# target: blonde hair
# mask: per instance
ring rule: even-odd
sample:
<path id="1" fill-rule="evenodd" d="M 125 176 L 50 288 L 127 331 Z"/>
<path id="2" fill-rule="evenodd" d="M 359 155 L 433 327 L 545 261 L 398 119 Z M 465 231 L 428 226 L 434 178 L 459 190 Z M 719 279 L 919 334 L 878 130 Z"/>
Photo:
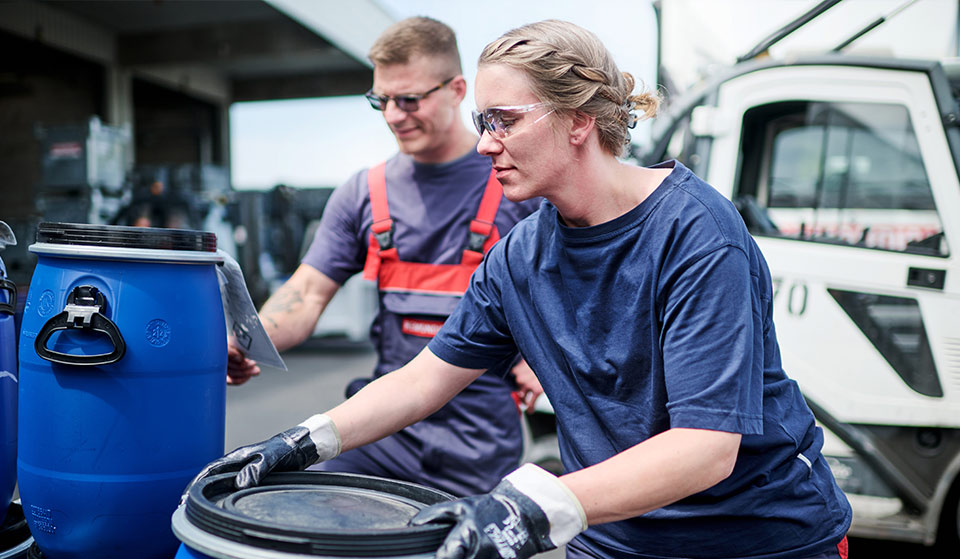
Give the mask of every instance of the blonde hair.
<path id="1" fill-rule="evenodd" d="M 595 34 L 570 22 L 555 20 L 546 20 L 513 29 L 486 46 L 479 58 L 478 67 L 487 64 L 504 64 L 523 71 L 530 79 L 534 95 L 560 112 L 578 111 L 595 117 L 601 146 L 615 156 L 620 156 L 629 140 L 628 128 L 632 128 L 638 120 L 634 110 L 640 111 L 643 119 L 654 117 L 660 104 L 660 95 L 648 92 L 633 94 L 635 80 L 631 74 L 619 70 L 609 52 Z"/>
<path id="2" fill-rule="evenodd" d="M 370 49 L 368 57 L 375 66 L 383 66 L 407 63 L 416 56 L 430 57 L 437 61 L 437 79 L 444 79 L 462 74 L 461 60 L 455 33 L 449 26 L 437 20 L 427 17 L 412 17 L 400 21 L 387 28 L 377 39 Z"/>

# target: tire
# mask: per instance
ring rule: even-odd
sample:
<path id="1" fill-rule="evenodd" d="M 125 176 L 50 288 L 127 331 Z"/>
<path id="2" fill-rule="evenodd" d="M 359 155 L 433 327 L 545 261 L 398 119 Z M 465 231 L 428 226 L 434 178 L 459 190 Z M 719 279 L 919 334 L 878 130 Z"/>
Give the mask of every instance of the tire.
<path id="1" fill-rule="evenodd" d="M 936 547 L 944 557 L 960 557 L 960 477 L 954 483 L 944 503 L 944 507 L 941 513 L 937 536 Z"/>

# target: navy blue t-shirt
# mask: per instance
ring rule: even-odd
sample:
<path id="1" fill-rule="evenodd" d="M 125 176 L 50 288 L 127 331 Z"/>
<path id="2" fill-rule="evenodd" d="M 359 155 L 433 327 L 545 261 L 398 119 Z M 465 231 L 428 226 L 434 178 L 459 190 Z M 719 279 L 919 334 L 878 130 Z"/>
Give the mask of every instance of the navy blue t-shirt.
<path id="1" fill-rule="evenodd" d="M 848 529 L 852 512 L 821 454 L 822 434 L 796 385 L 782 370 L 773 322 L 771 277 L 764 259 L 733 205 L 677 161 L 660 165 L 675 169 L 642 204 L 614 220 L 593 227 L 567 228 L 550 202 L 520 224 L 492 250 L 474 276 L 464 299 L 428 347 L 443 360 L 467 368 L 489 368 L 519 349 L 538 376 L 556 412 L 562 460 L 568 472 L 598 463 L 670 428 L 699 428 L 743 434 L 737 462 L 732 475 L 712 488 L 636 518 L 594 526 L 580 536 L 580 542 L 604 556 L 655 557 L 807 557 L 834 550 Z"/>

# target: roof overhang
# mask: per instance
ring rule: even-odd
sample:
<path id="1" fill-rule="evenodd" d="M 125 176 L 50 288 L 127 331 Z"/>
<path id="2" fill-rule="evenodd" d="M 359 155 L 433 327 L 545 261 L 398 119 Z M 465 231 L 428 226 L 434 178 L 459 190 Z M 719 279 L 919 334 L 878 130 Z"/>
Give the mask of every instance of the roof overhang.
<path id="1" fill-rule="evenodd" d="M 0 28 L 145 76 L 172 76 L 192 69 L 221 84 L 229 102 L 360 94 L 368 89 L 372 80 L 372 70 L 365 56 L 374 39 L 394 21 L 374 0 L 352 0 L 348 2 L 329 0 L 129 0 L 120 2 L 109 0 L 24 0 L 0 5 Z"/>

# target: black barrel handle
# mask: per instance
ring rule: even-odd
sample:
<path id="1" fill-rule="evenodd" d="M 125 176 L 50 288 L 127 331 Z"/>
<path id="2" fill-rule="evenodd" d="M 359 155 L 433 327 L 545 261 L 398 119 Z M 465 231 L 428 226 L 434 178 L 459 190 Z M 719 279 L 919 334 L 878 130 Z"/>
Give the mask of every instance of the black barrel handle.
<path id="1" fill-rule="evenodd" d="M 17 302 L 17 289 L 16 284 L 11 281 L 4 278 L 0 278 L 0 290 L 10 290 L 10 295 L 8 298 L 8 303 L 0 302 L 0 313 L 15 314 L 15 306 Z"/>
<path id="2" fill-rule="evenodd" d="M 42 328 L 35 341 L 35 350 L 41 358 L 56 363 L 69 365 L 92 366 L 106 365 L 117 362 L 124 356 L 126 348 L 118 327 L 102 313 L 107 304 L 103 295 L 95 286 L 84 285 L 76 287 L 69 295 L 64 311 L 50 319 Z M 46 345 L 51 335 L 55 332 L 70 329 L 77 329 L 102 333 L 108 337 L 113 345 L 113 351 L 109 353 L 90 355 L 73 355 L 50 350 Z"/>

